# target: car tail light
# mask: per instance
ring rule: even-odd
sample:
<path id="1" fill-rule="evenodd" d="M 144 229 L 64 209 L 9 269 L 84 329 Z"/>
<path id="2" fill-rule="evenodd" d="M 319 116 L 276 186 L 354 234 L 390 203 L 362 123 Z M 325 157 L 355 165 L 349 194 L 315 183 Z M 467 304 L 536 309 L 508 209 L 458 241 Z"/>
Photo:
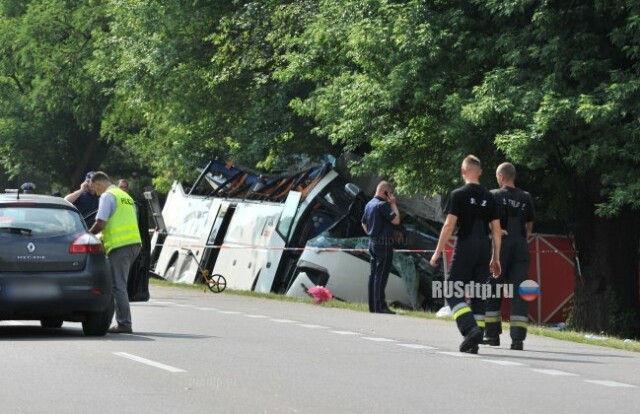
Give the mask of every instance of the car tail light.
<path id="1" fill-rule="evenodd" d="M 71 253 L 103 253 L 104 251 L 103 244 L 98 238 L 91 234 L 85 233 L 75 239 L 70 246 L 69 251 Z"/>

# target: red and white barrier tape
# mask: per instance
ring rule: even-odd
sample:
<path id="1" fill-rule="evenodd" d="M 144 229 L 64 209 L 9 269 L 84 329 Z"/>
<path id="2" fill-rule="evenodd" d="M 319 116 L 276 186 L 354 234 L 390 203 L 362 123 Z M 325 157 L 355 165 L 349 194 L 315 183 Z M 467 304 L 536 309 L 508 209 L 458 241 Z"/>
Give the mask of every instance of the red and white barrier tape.
<path id="1" fill-rule="evenodd" d="M 279 251 L 303 251 L 326 252 L 343 252 L 368 253 L 368 248 L 350 248 L 328 247 L 276 247 L 227 245 L 196 245 L 198 244 L 188 245 L 158 244 L 155 246 L 165 246 L 186 249 L 201 249 L 205 248 L 218 249 L 240 249 L 266 251 L 272 250 Z M 436 250 L 410 249 L 393 249 L 394 252 L 405 253 L 432 253 Z M 547 250 L 530 250 L 530 253 L 574 253 L 570 250 L 549 249 Z M 453 249 L 445 249 L 445 252 L 451 252 Z"/>

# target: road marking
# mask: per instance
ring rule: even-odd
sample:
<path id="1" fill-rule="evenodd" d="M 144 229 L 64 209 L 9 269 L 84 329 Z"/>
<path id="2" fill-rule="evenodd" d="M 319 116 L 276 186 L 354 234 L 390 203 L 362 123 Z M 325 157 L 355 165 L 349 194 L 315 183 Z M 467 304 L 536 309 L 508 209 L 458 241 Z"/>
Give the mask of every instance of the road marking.
<path id="1" fill-rule="evenodd" d="M 417 344 L 408 344 L 398 343 L 400 344 L 396 344 L 396 345 L 408 348 L 416 349 L 420 349 L 437 350 L 438 348 L 430 346 L 423 345 Z"/>
<path id="2" fill-rule="evenodd" d="M 229 311 L 219 310 L 218 312 L 222 314 L 241 314 L 241 312 L 235 311 Z"/>
<path id="3" fill-rule="evenodd" d="M 194 305 L 184 304 L 176 304 L 173 306 L 187 308 L 194 307 Z"/>
<path id="4" fill-rule="evenodd" d="M 616 381 L 598 380 L 585 380 L 585 382 L 610 387 L 618 387 L 633 388 L 637 388 L 637 386 L 629 384 L 617 382 Z"/>
<path id="5" fill-rule="evenodd" d="M 217 311 L 219 310 L 215 308 L 205 307 L 200 307 L 196 308 L 197 310 L 208 311 Z"/>
<path id="6" fill-rule="evenodd" d="M 497 360 L 483 359 L 483 361 L 499 365 L 508 366 L 529 366 L 526 364 L 511 361 Z"/>
<path id="7" fill-rule="evenodd" d="M 369 341 L 380 342 L 397 342 L 397 340 L 387 338 L 377 337 L 363 337 L 360 339 L 371 340 Z"/>
<path id="8" fill-rule="evenodd" d="M 440 354 L 457 357 L 475 357 L 479 356 L 477 354 L 473 354 L 460 352 L 453 352 L 439 351 L 441 352 L 437 352 Z"/>
<path id="9" fill-rule="evenodd" d="M 333 331 L 329 331 L 329 332 L 340 335 L 358 335 L 358 333 L 357 332 L 347 331 L 339 331 L 331 330 Z"/>
<path id="10" fill-rule="evenodd" d="M 8 325 L 17 326 L 21 326 L 25 325 L 25 324 L 19 321 L 14 321 L 11 320 L 7 321 L 2 321 L 3 324 Z"/>
<path id="11" fill-rule="evenodd" d="M 295 323 L 296 321 L 288 319 L 270 319 L 270 321 L 280 323 Z"/>
<path id="12" fill-rule="evenodd" d="M 244 316 L 251 318 L 267 318 L 267 316 L 266 315 L 254 314 L 247 314 Z"/>
<path id="13" fill-rule="evenodd" d="M 555 376 L 580 376 L 577 374 L 571 373 L 563 371 L 551 369 L 531 369 L 532 371 L 548 375 Z"/>
<path id="14" fill-rule="evenodd" d="M 298 326 L 311 329 L 327 329 L 327 327 L 326 326 L 311 324 L 299 324 Z"/>
<path id="15" fill-rule="evenodd" d="M 123 352 L 114 352 L 114 356 L 115 355 L 135 361 L 174 373 L 186 372 L 185 370 L 157 362 L 150 360 L 134 355 Z"/>

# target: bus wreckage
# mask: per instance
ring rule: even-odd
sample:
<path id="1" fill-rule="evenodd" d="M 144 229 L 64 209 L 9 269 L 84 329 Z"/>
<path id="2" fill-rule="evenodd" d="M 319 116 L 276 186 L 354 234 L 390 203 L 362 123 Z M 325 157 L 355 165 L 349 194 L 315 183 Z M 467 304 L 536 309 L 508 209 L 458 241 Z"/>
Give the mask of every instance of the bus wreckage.
<path id="1" fill-rule="evenodd" d="M 151 241 L 152 274 L 169 281 L 181 283 L 198 283 L 198 265 L 226 278 L 228 288 L 306 297 L 309 288 L 325 286 L 337 300 L 367 303 L 367 290 L 370 268 L 366 237 L 360 223 L 364 207 L 368 199 L 358 186 L 349 182 L 330 164 L 317 165 L 296 173 L 268 177 L 216 160 L 204 167 L 194 185 L 188 187 L 174 181 L 161 212 L 157 194 L 151 189 L 145 192 L 156 226 Z M 400 202 L 403 219 L 400 242 L 394 254 L 392 268 L 386 290 L 386 297 L 390 304 L 412 309 L 440 309 L 444 300 L 431 298 L 431 281 L 443 279 L 442 266 L 434 270 L 429 266 L 428 259 L 437 242 L 435 227 L 425 219 L 404 211 Z"/>

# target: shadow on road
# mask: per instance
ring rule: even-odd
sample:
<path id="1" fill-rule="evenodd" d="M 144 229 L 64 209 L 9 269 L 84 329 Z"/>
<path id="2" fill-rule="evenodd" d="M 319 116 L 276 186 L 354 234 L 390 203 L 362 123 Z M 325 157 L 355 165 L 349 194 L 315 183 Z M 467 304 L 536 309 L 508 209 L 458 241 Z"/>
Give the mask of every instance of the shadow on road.
<path id="1" fill-rule="evenodd" d="M 209 335 L 189 334 L 172 333 L 154 332 L 134 332 L 133 334 L 119 335 L 117 336 L 126 337 L 136 337 L 134 336 L 143 337 L 151 337 L 164 338 L 187 339 L 200 339 L 219 338 L 214 336 Z M 110 338 L 117 335 L 109 335 Z"/>
<path id="2" fill-rule="evenodd" d="M 81 328 L 70 327 L 54 328 L 44 328 L 33 325 L 28 326 L 0 326 L 0 341 L 40 341 L 63 340 L 76 340 L 80 339 L 87 340 L 94 340 L 102 341 L 115 335 L 109 335 L 100 337 L 90 336 L 85 336 Z"/>
<path id="3" fill-rule="evenodd" d="M 105 341 L 153 341 L 157 338 L 190 339 L 206 339 L 215 337 L 208 335 L 189 334 L 158 332 L 135 332 L 132 334 L 108 334 L 104 336 L 85 336 L 81 328 L 71 327 L 73 326 L 58 328 L 44 328 L 33 325 L 28 326 L 0 326 L 0 341 L 49 341 L 72 340 Z"/>
<path id="4" fill-rule="evenodd" d="M 586 353 L 580 353 L 536 350 L 514 351 L 507 349 L 493 348 L 494 351 L 505 351 L 499 355 L 482 353 L 482 347 L 480 351 L 482 357 L 495 358 L 503 358 L 506 356 L 518 360 L 543 361 L 576 363 L 603 364 L 606 362 L 580 359 L 581 357 L 606 358 L 619 358 L 634 359 L 633 356 L 620 355 L 603 353 L 602 354 Z M 552 356 L 558 356 L 555 358 Z"/>

